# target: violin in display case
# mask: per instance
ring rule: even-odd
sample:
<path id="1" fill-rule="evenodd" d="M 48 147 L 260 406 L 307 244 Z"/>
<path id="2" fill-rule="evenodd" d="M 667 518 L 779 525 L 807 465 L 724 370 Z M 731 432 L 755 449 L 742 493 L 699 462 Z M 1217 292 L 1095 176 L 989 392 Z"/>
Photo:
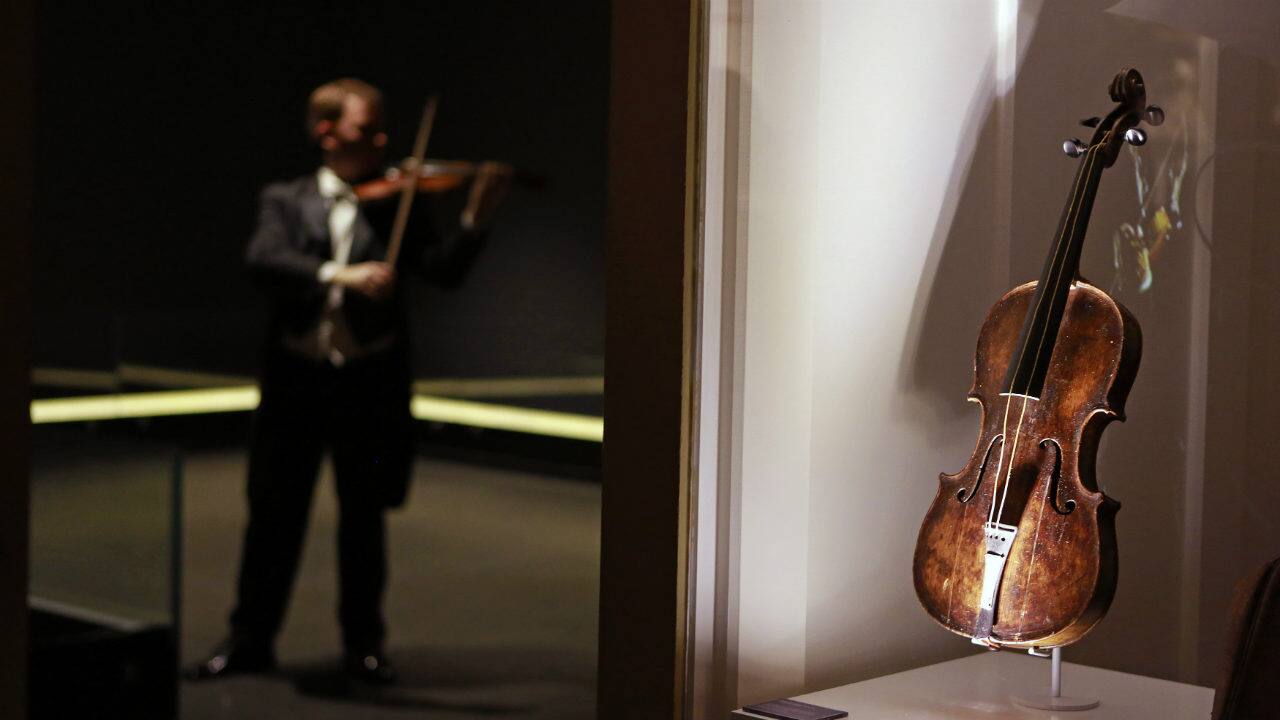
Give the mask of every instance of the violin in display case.
<path id="1" fill-rule="evenodd" d="M 1116 105 L 1106 117 L 1083 121 L 1095 130 L 1090 141 L 1067 140 L 1063 150 L 1080 163 L 1039 280 L 1015 287 L 1000 298 L 989 312 L 979 334 L 970 399 L 982 407 L 980 435 L 970 460 L 958 473 L 941 475 L 938 491 L 922 522 L 914 554 L 913 575 L 917 596 L 928 614 L 945 628 L 989 647 L 1053 648 L 1076 642 L 1104 616 L 1115 594 L 1118 566 L 1114 519 L 1120 504 L 1100 491 L 1094 472 L 1100 434 L 1111 421 L 1123 419 L 1124 404 L 1137 372 L 1142 346 L 1140 327 L 1133 315 L 1105 292 L 1078 277 L 1081 249 L 1102 171 L 1114 164 L 1123 144 L 1144 145 L 1147 136 L 1138 123 L 1161 124 L 1164 112 L 1147 104 L 1144 80 L 1136 70 L 1125 68 L 1113 80 L 1108 91 Z"/>

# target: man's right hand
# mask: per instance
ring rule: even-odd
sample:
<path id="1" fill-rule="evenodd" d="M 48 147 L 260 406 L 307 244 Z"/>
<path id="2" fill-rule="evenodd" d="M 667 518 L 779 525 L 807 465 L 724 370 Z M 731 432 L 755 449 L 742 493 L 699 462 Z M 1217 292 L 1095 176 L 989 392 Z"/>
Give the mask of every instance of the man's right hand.
<path id="1" fill-rule="evenodd" d="M 333 282 L 347 289 L 355 291 L 372 299 L 380 300 L 388 298 L 395 287 L 396 275 L 394 267 L 387 263 L 379 261 L 368 261 L 343 267 L 334 275 Z"/>

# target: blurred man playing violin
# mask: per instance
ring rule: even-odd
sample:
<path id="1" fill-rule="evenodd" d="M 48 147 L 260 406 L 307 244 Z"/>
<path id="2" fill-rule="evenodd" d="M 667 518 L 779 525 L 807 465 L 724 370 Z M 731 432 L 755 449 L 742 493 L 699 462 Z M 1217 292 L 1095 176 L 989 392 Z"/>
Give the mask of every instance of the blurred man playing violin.
<path id="1" fill-rule="evenodd" d="M 242 672 L 265 672 L 275 667 L 274 640 L 280 628 L 298 564 L 320 462 L 325 451 L 331 454 L 340 509 L 338 533 L 340 588 L 338 615 L 345 652 L 344 670 L 353 677 L 374 684 L 392 683 L 396 674 L 383 653 L 385 633 L 381 607 L 386 581 L 385 510 L 404 503 L 412 462 L 411 370 L 405 300 L 398 278 L 407 271 L 444 285 L 457 283 L 479 252 L 492 215 L 505 193 L 507 176 L 481 165 L 476 172 L 456 232 L 438 238 L 424 209 L 415 207 L 396 264 L 386 262 L 391 214 L 388 203 L 364 202 L 357 184 L 380 174 L 387 141 L 383 128 L 381 92 L 364 82 L 341 78 L 317 88 L 309 99 L 306 126 L 323 159 L 320 169 L 295 180 L 268 185 L 261 194 L 258 221 L 246 252 L 247 266 L 270 300 L 271 319 L 260 378 L 261 400 L 254 422 L 247 485 L 249 512 L 230 636 L 189 674 L 198 680 Z"/>

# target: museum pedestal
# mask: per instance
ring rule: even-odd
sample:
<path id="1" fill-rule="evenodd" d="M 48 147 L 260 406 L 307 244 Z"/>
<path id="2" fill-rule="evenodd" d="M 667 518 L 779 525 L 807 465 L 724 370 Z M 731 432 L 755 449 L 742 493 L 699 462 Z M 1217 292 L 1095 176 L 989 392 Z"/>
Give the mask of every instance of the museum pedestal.
<path id="1" fill-rule="evenodd" d="M 1214 691 L 1208 688 L 1069 663 L 1062 663 L 1063 694 L 1094 696 L 1102 701 L 1097 708 L 1076 712 L 1055 712 L 1017 707 L 1010 695 L 1042 692 L 1049 682 L 1049 661 L 1013 652 L 988 652 L 800 696 L 796 700 L 849 712 L 850 720 L 877 720 L 883 718 L 911 718 L 915 720 L 940 720 L 956 718 L 1061 718 L 1073 720 L 1115 719 L 1208 720 L 1212 707 Z M 763 718 L 739 709 L 730 714 L 732 718 Z"/>

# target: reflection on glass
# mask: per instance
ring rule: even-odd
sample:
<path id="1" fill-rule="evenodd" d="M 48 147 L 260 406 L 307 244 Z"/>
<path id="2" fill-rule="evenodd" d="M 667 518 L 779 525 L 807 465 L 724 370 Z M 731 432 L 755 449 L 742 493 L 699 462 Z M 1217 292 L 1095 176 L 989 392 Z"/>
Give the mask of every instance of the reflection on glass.
<path id="1" fill-rule="evenodd" d="M 1153 267 L 1168 242 L 1178 240 L 1184 227 L 1181 207 L 1183 188 L 1189 166 L 1188 117 L 1185 106 L 1190 99 L 1188 92 L 1175 93 L 1174 112 L 1162 109 L 1164 116 L 1173 115 L 1176 119 L 1160 132 L 1161 136 L 1175 138 L 1174 142 L 1166 142 L 1161 150 L 1152 149 L 1142 154 L 1132 146 L 1126 147 L 1132 163 L 1137 194 L 1138 212 L 1136 221 L 1122 223 L 1112 234 L 1112 242 L 1115 272 L 1108 291 L 1114 294 L 1125 290 L 1127 285 L 1134 285 L 1139 293 L 1149 292 L 1155 279 Z M 1183 58 L 1175 62 L 1175 77 L 1182 85 L 1193 82 L 1191 64 Z"/>
<path id="2" fill-rule="evenodd" d="M 32 415 L 58 463 L 40 467 L 78 480 L 34 486 L 32 588 L 60 603 L 93 603 L 98 612 L 124 614 L 139 597 L 164 599 L 156 557 L 136 547 L 159 520 L 137 512 L 142 486 L 146 468 L 129 451 L 163 440 L 203 454 L 184 482 L 205 494 L 190 504 L 194 580 L 199 607 L 188 606 L 188 662 L 206 651 L 225 624 L 244 518 L 228 508 L 243 503 L 245 439 L 259 396 L 257 383 L 266 312 L 243 267 L 260 187 L 274 180 L 315 171 L 318 156 L 298 127 L 308 91 L 330 77 L 356 74 L 385 88 L 392 162 L 409 154 L 423 98 L 437 92 L 442 99 L 427 153 L 431 159 L 495 158 L 544 181 L 516 187 L 502 207 L 476 266 L 457 289 L 408 287 L 414 356 L 414 433 L 427 452 L 591 479 L 598 477 L 602 430 L 603 258 L 608 3 L 576 2 L 555 9 L 484 2 L 456 6 L 277 8 L 235 18 L 167 6 L 133 19 L 113 8 L 77 9 L 47 4 L 40 7 L 38 142 L 36 277 Z M 524 656 L 573 678 L 562 687 L 587 708 L 593 663 L 596 485 L 572 480 L 497 475 L 470 483 L 484 489 L 450 508 L 454 520 L 527 489 L 554 508 L 525 516 L 525 532 L 558 539 L 536 549 L 521 536 L 490 543 L 457 541 L 478 554 L 457 560 L 491 569 L 454 586 L 484 594 L 511 572 L 530 582 L 503 597 L 525 598 L 539 581 L 516 572 L 525 565 L 485 565 L 493 552 L 552 568 L 558 554 L 575 582 L 565 614 L 575 616 L 572 663 L 543 663 L 543 645 Z M 403 620 L 451 623 L 447 640 L 465 646 L 469 628 L 490 621 L 472 612 L 435 617 L 421 609 L 445 594 L 437 585 L 415 584 L 393 612 L 402 637 L 416 637 Z M 445 657 L 469 654 L 468 681 L 482 685 L 491 659 L 486 648 L 424 645 L 405 656 L 434 673 Z M 424 532 L 483 532 L 419 512 L 393 540 L 412 563 L 426 554 Z M 112 452 L 78 464 L 81 434 L 112 445 Z M 91 552 L 76 555 L 59 528 L 98 542 Z M 65 177 L 51 167 L 84 167 L 76 193 L 65 192 Z M 217 52 L 196 52 L 173 38 L 216 38 Z M 194 700 L 204 709 L 220 708 L 222 687 Z M 86 133 L 84 108 L 113 121 Z M 332 598 L 316 601 L 332 633 Z M 87 503 L 100 510 L 92 519 L 71 522 Z M 334 516 L 317 500 L 316 528 Z M 272 33 L 289 38 L 285 62 Z M 464 472 L 453 465 L 433 469 L 440 476 Z M 334 562 L 319 579 L 330 588 Z M 82 586 L 61 582 L 82 575 Z"/>

